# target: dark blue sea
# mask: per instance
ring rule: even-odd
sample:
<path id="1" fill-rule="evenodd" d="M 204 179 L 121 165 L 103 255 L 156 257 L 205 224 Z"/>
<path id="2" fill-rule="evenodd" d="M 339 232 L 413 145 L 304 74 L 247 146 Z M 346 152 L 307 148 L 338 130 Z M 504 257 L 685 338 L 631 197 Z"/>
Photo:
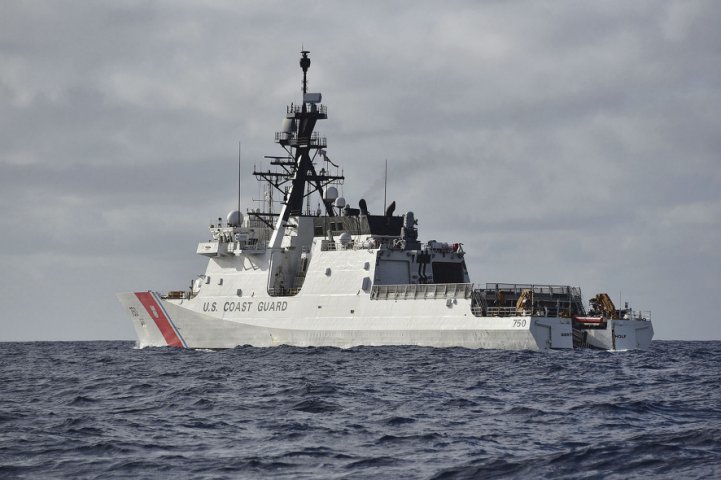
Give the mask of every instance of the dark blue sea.
<path id="1" fill-rule="evenodd" d="M 159 348 L 138 350 L 132 342 L 78 342 L 0 343 L 0 478 L 322 478 L 462 479 L 479 478 L 721 478 L 721 342 L 656 342 L 650 351 L 610 352 L 584 350 L 546 353 L 400 347 L 339 349 L 329 348 L 239 348 L 223 351 L 200 351 Z"/>

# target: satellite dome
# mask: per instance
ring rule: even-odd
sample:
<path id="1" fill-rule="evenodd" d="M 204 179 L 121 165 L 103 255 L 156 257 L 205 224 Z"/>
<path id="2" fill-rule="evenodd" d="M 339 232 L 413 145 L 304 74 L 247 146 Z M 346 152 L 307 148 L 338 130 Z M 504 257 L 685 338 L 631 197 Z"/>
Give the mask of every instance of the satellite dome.
<path id="1" fill-rule="evenodd" d="M 335 199 L 334 206 L 340 208 L 342 208 L 346 206 L 346 202 L 344 198 L 342 197 L 337 197 L 339 198 Z"/>
<path id="2" fill-rule="evenodd" d="M 335 201 L 338 197 L 338 189 L 332 186 L 326 189 L 324 195 L 324 200 L 331 202 Z"/>
<path id="3" fill-rule="evenodd" d="M 352 241 L 352 237 L 348 232 L 344 232 L 339 236 L 339 240 L 342 245 L 347 245 Z"/>
<path id="4" fill-rule="evenodd" d="M 242 213 L 237 210 L 232 210 L 234 211 L 229 212 L 227 216 L 227 223 L 232 227 L 239 227 L 241 226 L 243 221 L 243 217 Z"/>

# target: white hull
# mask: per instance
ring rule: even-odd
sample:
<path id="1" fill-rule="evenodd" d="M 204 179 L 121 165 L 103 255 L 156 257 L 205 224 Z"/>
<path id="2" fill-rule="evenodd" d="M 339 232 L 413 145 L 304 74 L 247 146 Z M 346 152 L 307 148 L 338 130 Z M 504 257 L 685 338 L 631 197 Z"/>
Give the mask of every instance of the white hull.
<path id="1" fill-rule="evenodd" d="M 592 329 L 586 330 L 585 342 L 589 347 L 607 350 L 619 351 L 640 349 L 645 350 L 650 348 L 653 335 L 653 330 L 652 323 L 649 321 L 630 319 L 619 319 L 617 320 L 608 320 L 606 329 Z"/>
<path id="2" fill-rule="evenodd" d="M 256 306 L 254 316 L 222 311 L 227 302 L 216 302 L 216 308 L 222 312 L 221 317 L 195 311 L 183 305 L 178 301 L 161 299 L 158 294 L 144 293 L 119 293 L 118 299 L 130 312 L 137 335 L 139 347 L 162 346 L 221 349 L 244 345 L 263 347 L 283 345 L 350 348 L 356 346 L 406 345 L 525 350 L 573 349 L 570 319 L 532 316 L 500 317 L 476 317 L 471 314 L 469 300 L 458 299 L 451 307 L 445 300 L 390 301 L 377 301 L 356 297 L 355 301 L 345 298 L 325 299 L 329 310 L 346 310 L 348 314 L 338 315 L 331 313 L 304 315 L 301 305 L 312 305 L 311 299 L 298 297 L 279 299 L 269 297 L 252 301 L 252 305 L 260 305 L 267 309 L 271 301 L 280 308 L 259 313 Z M 355 306 L 362 310 L 387 309 L 388 313 L 382 316 L 370 314 L 359 315 L 344 307 Z M 314 305 L 315 310 L 324 310 Z"/>

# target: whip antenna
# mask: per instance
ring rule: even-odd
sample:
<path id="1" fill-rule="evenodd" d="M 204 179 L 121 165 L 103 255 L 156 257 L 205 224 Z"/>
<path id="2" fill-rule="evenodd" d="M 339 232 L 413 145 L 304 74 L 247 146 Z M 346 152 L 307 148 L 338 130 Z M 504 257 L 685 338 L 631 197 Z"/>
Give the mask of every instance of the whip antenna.
<path id="1" fill-rule="evenodd" d="M 387 192 L 387 185 L 388 167 L 388 163 L 386 158 L 385 161 L 385 167 L 384 188 L 384 201 L 383 212 L 386 212 Z"/>
<path id="2" fill-rule="evenodd" d="M 240 141 L 238 141 L 238 213 L 240 213 Z"/>

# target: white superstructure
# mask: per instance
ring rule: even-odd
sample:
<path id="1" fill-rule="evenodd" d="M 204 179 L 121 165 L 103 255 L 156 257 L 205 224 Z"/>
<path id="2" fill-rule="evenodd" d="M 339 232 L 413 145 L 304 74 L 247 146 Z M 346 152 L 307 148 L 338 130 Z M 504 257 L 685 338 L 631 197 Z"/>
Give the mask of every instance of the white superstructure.
<path id="1" fill-rule="evenodd" d="M 193 282 L 189 291 L 121 293 L 117 296 L 129 312 L 141 346 L 169 346 L 193 348 L 231 348 L 239 345 L 270 346 L 278 345 L 350 347 L 361 345 L 418 345 L 422 346 L 515 349 L 567 349 L 582 346 L 617 350 L 649 347 L 653 333 L 649 316 L 607 308 L 600 314 L 585 311 L 578 288 L 566 286 L 502 284 L 489 284 L 477 289 L 470 280 L 461 243 L 419 242 L 414 213 L 394 216 L 395 202 L 381 215 L 370 214 L 363 198 L 354 209 L 337 192 L 345 177 L 325 153 L 326 140 L 315 131 L 316 121 L 328 118 L 319 93 L 307 93 L 308 51 L 302 52 L 301 65 L 303 72 L 303 104 L 289 106 L 276 140 L 286 154 L 269 158 L 272 170 L 253 171 L 256 178 L 267 183 L 265 210 L 233 211 L 210 227 L 211 240 L 199 243 L 197 253 L 209 258 L 207 271 Z M 308 197 L 317 193 L 323 206 L 310 212 Z M 272 208 L 279 202 L 279 213 Z"/>

